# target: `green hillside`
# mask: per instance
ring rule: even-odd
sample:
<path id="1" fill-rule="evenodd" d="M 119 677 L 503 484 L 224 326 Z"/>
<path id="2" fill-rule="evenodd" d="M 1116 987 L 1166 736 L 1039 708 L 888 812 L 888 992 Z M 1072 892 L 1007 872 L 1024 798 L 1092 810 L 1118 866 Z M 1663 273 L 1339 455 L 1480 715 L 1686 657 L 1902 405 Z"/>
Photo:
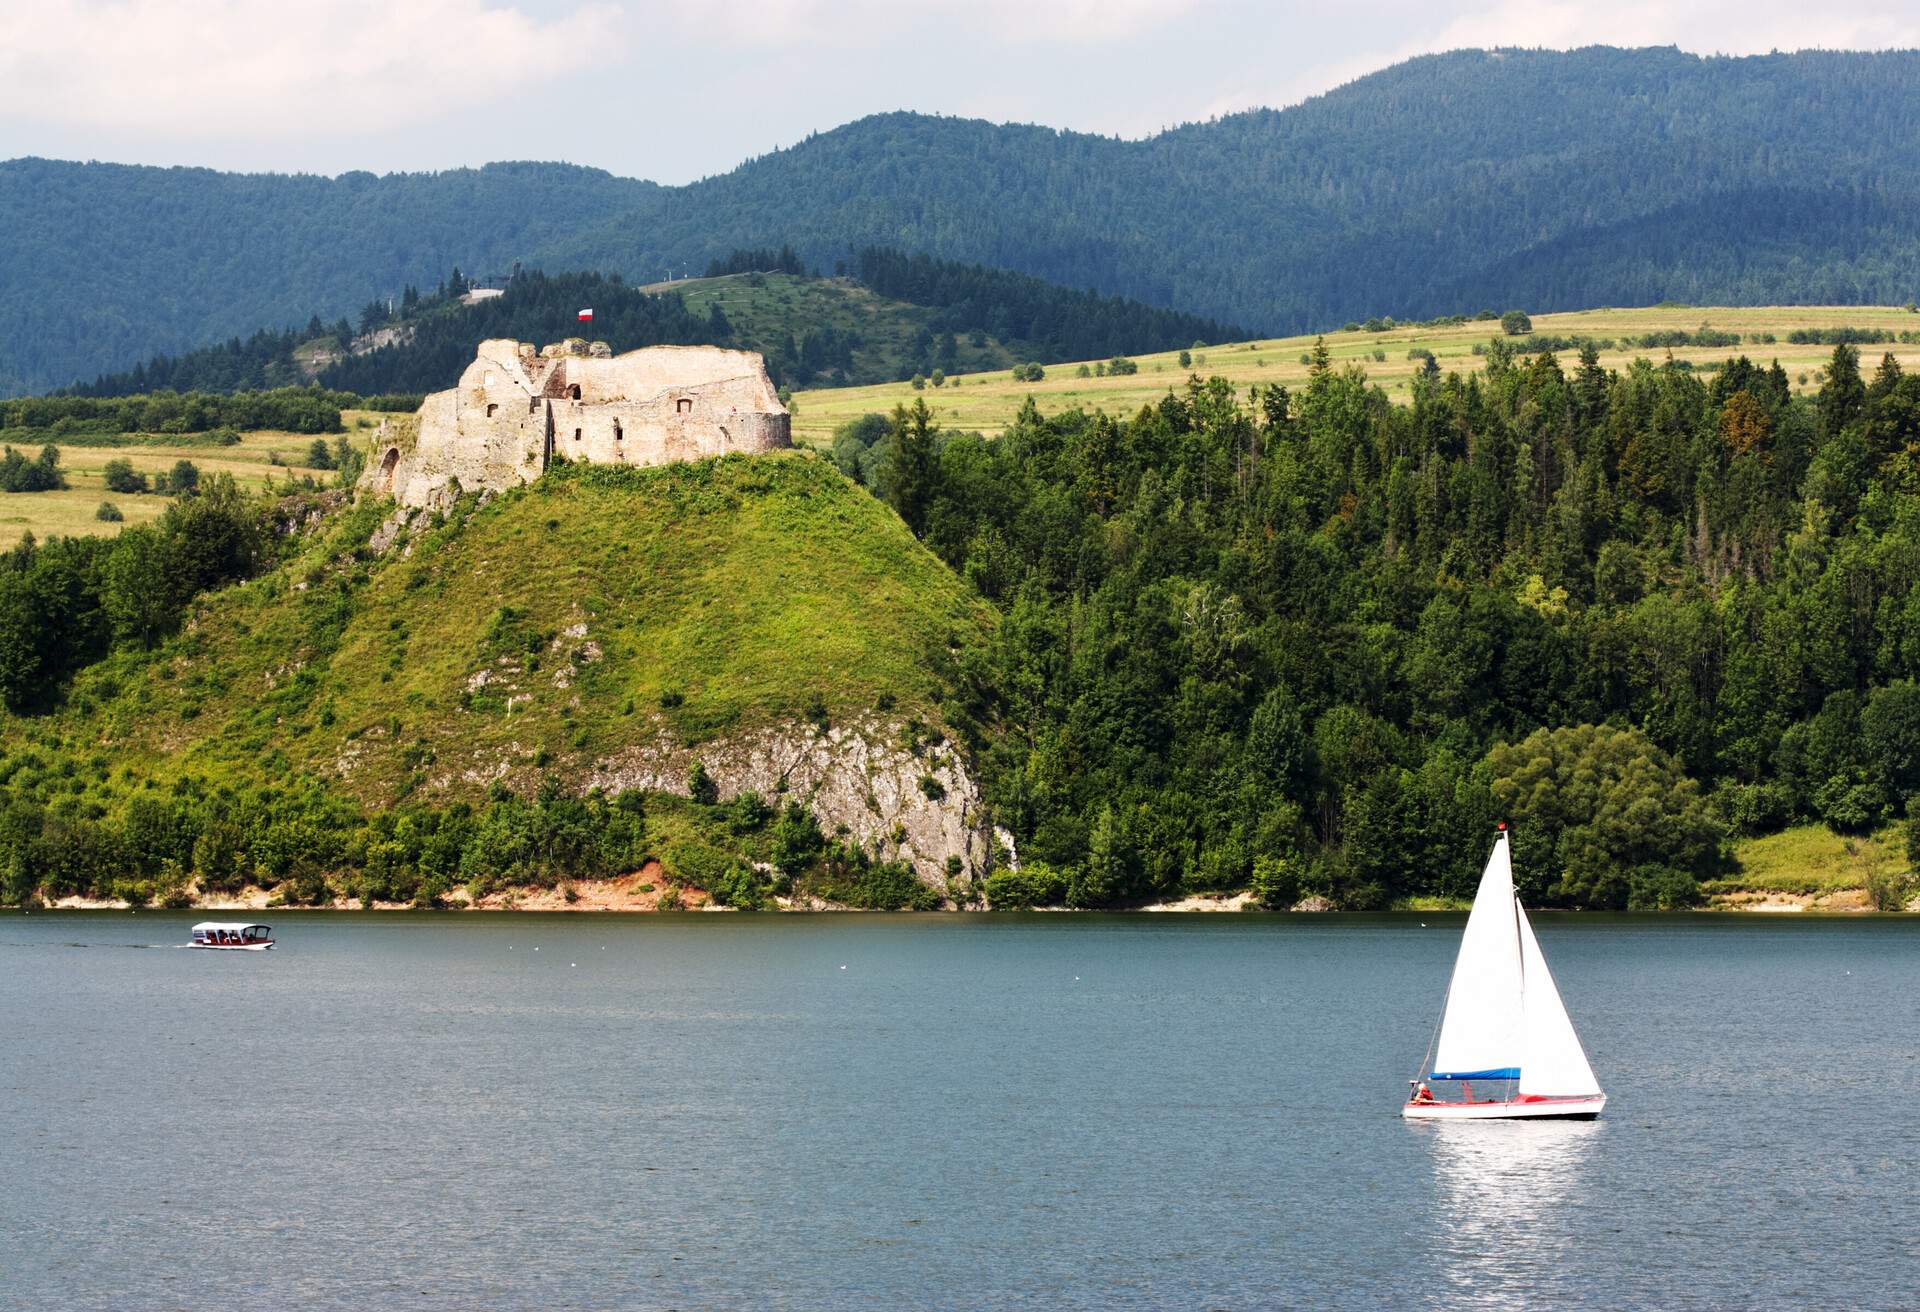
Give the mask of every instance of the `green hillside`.
<path id="1" fill-rule="evenodd" d="M 868 384 L 896 381 L 933 353 L 939 332 L 937 310 L 880 295 L 849 278 L 812 278 L 790 274 L 755 272 L 654 284 L 641 291 L 678 294 L 693 314 L 706 319 L 716 307 L 732 327 L 732 340 L 765 355 L 770 362 L 791 361 L 802 364 L 806 378 L 823 378 L 829 385 Z M 1021 359 L 995 338 L 983 336 L 978 346 L 966 336 L 956 336 L 952 372 L 1007 369 Z"/>
<path id="2" fill-rule="evenodd" d="M 843 790 L 838 813 L 778 781 L 719 806 L 689 763 L 771 748 L 792 772 L 801 753 L 830 750 L 836 728 L 902 736 L 898 745 L 863 738 L 871 812 L 890 816 L 871 793 L 908 768 L 937 803 L 953 657 L 988 631 L 990 611 L 883 507 L 819 458 L 798 453 L 638 470 L 559 466 L 536 484 L 487 501 L 466 497 L 446 517 L 419 515 L 394 538 L 389 501 L 347 506 L 336 492 L 281 503 L 277 522 L 315 524 L 263 573 L 186 598 L 170 626 L 158 615 L 146 642 L 127 632 L 126 572 L 158 553 L 187 564 L 206 554 L 199 544 L 246 513 L 228 489 L 123 537 L 10 553 L 0 565 L 0 664 L 17 694 L 39 607 L 78 632 L 104 620 L 113 643 L 61 687 L 0 718 L 0 901 L 68 896 L 182 900 L 272 888 L 291 900 L 434 901 L 461 886 L 473 900 L 521 887 L 624 877 L 619 906 L 648 906 L 686 885 L 736 905 L 764 905 L 777 893 L 876 908 L 939 902 L 905 860 L 901 825 L 862 841 Z"/>
<path id="3" fill-rule="evenodd" d="M 529 784 L 543 767 L 569 774 L 664 731 L 688 744 L 766 722 L 870 712 L 884 700 L 907 714 L 932 714 L 944 648 L 981 620 L 962 585 L 884 509 L 821 460 L 800 456 L 731 459 L 644 471 L 569 468 L 475 510 L 469 504 L 401 549 L 373 555 L 365 543 L 387 507 L 376 502 L 342 514 L 329 531 L 271 574 L 204 599 L 184 632 L 151 652 L 125 649 L 80 676 L 54 726 L 71 750 L 111 748 L 116 763 L 162 778 L 191 770 L 238 778 L 267 774 L 336 776 L 343 790 L 374 804 L 409 794 L 475 798 L 504 764 L 508 777 Z"/>

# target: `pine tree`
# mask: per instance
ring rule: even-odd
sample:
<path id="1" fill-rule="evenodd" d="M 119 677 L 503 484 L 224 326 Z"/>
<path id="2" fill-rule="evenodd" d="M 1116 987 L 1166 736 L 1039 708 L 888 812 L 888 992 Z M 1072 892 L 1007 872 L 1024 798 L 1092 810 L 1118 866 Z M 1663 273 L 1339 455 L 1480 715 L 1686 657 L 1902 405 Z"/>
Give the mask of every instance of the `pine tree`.
<path id="1" fill-rule="evenodd" d="M 927 512 L 934 496 L 938 476 L 937 427 L 923 397 L 916 397 L 911 408 L 904 405 L 896 406 L 893 416 L 889 451 L 883 471 L 883 483 L 888 502 L 917 536 L 924 532 Z"/>

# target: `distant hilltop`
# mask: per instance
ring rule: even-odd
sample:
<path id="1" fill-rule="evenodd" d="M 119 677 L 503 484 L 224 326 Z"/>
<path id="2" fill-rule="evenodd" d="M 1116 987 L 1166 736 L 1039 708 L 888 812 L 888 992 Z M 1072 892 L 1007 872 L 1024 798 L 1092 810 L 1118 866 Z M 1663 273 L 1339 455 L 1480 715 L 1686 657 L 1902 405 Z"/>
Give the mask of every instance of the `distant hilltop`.
<path id="1" fill-rule="evenodd" d="M 43 389 L 319 313 L 324 322 L 437 277 L 447 267 L 597 269 L 640 285 L 756 245 L 789 244 L 803 267 L 827 273 L 866 245 L 1006 269 L 1282 336 L 1387 314 L 1402 320 L 1523 307 L 1532 313 L 1668 301 L 1722 305 L 1904 303 L 1920 285 L 1920 132 L 1915 131 L 1920 52 L 1827 52 L 1705 59 L 1675 49 L 1459 52 L 1413 59 L 1283 110 L 1250 111 L 1132 141 L 912 113 L 871 116 L 682 187 L 664 187 L 568 165 L 533 164 L 336 179 L 23 160 L 0 163 L 0 394 Z M 1005 321 L 979 324 L 989 338 L 1029 338 L 1032 316 L 1010 306 Z M 1098 358 L 1078 347 L 1055 358 Z"/>
<path id="2" fill-rule="evenodd" d="M 504 490 L 538 478 L 556 460 L 650 467 L 732 453 L 752 454 L 791 446 L 790 415 L 781 403 L 758 353 L 707 346 L 656 346 L 614 355 L 606 342 L 574 338 L 542 348 L 509 339 L 483 340 L 455 388 L 427 395 L 413 423 L 384 424 L 360 485 L 411 508 L 443 503 L 462 490 Z"/>

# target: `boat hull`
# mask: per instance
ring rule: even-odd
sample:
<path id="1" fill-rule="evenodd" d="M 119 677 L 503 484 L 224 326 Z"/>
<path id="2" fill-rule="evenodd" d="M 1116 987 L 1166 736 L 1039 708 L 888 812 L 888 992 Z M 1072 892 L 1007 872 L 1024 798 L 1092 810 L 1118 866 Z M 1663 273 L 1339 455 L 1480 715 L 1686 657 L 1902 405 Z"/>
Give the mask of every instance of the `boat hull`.
<path id="1" fill-rule="evenodd" d="M 1561 1097 L 1525 1096 L 1512 1099 L 1475 1102 L 1409 1102 L 1403 1105 L 1402 1116 L 1409 1119 L 1452 1120 L 1509 1119 L 1552 1119 L 1591 1120 L 1597 1118 L 1607 1098 L 1603 1095 Z"/>
<path id="2" fill-rule="evenodd" d="M 192 943 L 186 946 L 196 949 L 207 950 L 238 951 L 263 951 L 271 949 L 274 945 L 271 941 L 244 944 Z"/>

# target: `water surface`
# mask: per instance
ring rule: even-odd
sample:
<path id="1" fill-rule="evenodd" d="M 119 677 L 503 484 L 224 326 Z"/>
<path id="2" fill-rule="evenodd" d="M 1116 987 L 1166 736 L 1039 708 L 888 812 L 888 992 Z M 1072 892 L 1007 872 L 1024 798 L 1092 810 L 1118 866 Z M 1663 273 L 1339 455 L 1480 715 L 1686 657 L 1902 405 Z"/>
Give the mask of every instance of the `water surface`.
<path id="1" fill-rule="evenodd" d="M 0 916 L 0 1307 L 595 1308 L 1056 1308 L 1912 1306 L 1920 1275 L 1913 1202 L 1920 1082 L 1920 921 L 1538 916 L 1541 942 L 1612 1102 L 1594 1124 L 1405 1124 L 1396 1109 L 1432 1035 L 1462 917 L 1072 916 L 637 916 L 275 913 L 280 948 L 265 954 L 177 951 L 193 914 Z"/>

